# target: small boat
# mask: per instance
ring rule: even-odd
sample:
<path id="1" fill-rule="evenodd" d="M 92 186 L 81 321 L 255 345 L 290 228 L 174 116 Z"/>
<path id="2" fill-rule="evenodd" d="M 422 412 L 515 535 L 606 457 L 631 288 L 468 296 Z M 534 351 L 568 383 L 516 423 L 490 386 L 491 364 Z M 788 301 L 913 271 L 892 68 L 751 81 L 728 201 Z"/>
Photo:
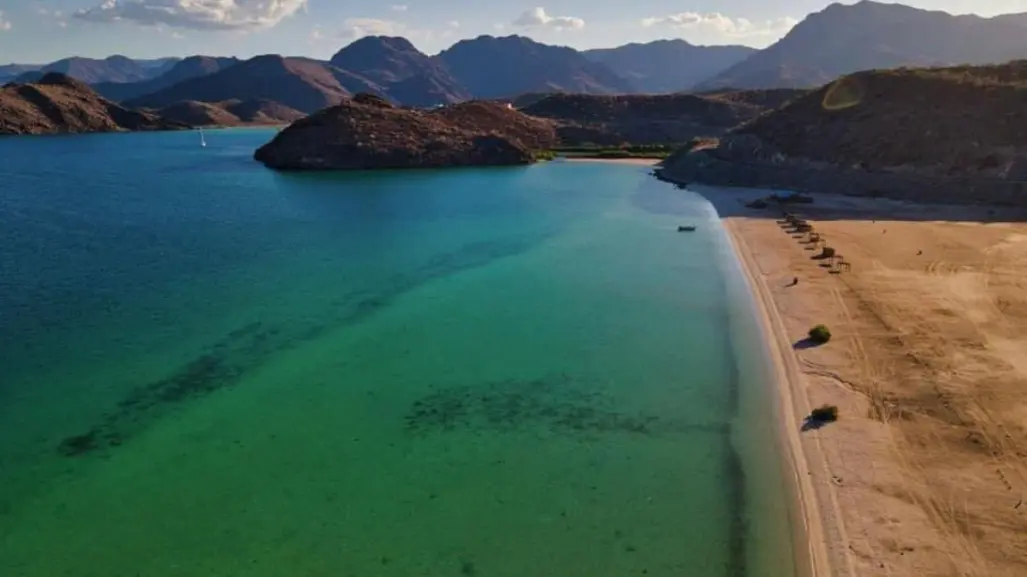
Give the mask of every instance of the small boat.
<path id="1" fill-rule="evenodd" d="M 695 231 L 697 227 L 693 225 L 689 225 L 687 226 L 681 225 L 683 226 L 678 226 L 678 232 L 693 232 Z"/>
<path id="2" fill-rule="evenodd" d="M 200 137 L 201 147 L 206 147 L 206 143 L 202 127 L 199 128 L 199 133 Z"/>

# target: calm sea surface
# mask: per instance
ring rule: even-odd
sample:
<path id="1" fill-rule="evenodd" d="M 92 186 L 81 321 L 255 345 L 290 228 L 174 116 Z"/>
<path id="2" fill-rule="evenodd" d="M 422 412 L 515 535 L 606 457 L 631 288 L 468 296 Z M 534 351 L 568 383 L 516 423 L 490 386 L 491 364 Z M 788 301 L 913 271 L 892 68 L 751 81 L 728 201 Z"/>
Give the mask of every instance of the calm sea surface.
<path id="1" fill-rule="evenodd" d="M 193 132 L 0 139 L 0 575 L 42 577 L 373 576 L 588 577 L 792 577 L 793 571 L 786 493 L 771 438 L 774 431 L 751 304 L 713 209 L 701 198 L 654 181 L 636 166 L 556 162 L 527 168 L 320 175 L 278 175 L 251 161 L 251 152 L 274 134 L 265 130 L 208 131 L 205 149 Z M 697 223 L 696 233 L 677 234 L 679 223 Z"/>

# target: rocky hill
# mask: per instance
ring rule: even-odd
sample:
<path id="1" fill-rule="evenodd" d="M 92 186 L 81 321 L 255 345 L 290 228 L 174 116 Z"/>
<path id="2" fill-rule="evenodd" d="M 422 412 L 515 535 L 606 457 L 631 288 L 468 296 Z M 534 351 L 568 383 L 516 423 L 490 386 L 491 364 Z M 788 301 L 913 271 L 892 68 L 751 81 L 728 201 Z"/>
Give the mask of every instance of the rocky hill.
<path id="1" fill-rule="evenodd" d="M 635 144 L 669 144 L 686 142 L 697 136 L 718 135 L 779 105 L 789 96 L 794 96 L 795 91 L 785 91 L 776 99 L 769 95 L 779 91 L 762 91 L 757 95 L 747 96 L 743 93 L 730 93 L 703 95 L 691 94 L 639 95 L 606 96 L 600 95 L 556 94 L 538 100 L 520 109 L 525 114 L 554 121 L 563 144 L 571 145 L 592 144 L 601 145 L 618 145 L 628 142 Z"/>
<path id="2" fill-rule="evenodd" d="M 533 150 L 551 149 L 559 143 L 553 123 L 546 119 L 529 116 L 504 105 L 485 101 L 468 101 L 426 112 L 428 116 L 443 119 L 450 123 L 478 133 L 496 133 L 526 148 Z"/>
<path id="3" fill-rule="evenodd" d="M 48 73 L 35 83 L 27 84 L 13 83 L 0 88 L 0 134 L 41 134 L 157 130 L 183 128 L 181 124 L 169 121 L 151 113 L 129 110 L 101 97 L 85 84 L 59 73 Z"/>
<path id="4" fill-rule="evenodd" d="M 775 89 L 727 90 L 720 90 L 697 93 L 697 95 L 713 99 L 758 107 L 766 111 L 776 109 L 793 100 L 810 92 L 810 89 L 797 89 L 781 88 Z"/>
<path id="5" fill-rule="evenodd" d="M 796 100 L 776 111 L 736 129 L 736 134 L 751 134 L 788 156 L 841 165 L 861 164 L 872 169 L 909 167 L 952 175 L 963 173 L 1001 175 L 1001 169 L 1016 157 L 1027 153 L 1027 133 L 1022 129 L 1027 123 L 1027 61 L 1017 61 L 1005 65 L 861 72 L 848 76 Z"/>
<path id="6" fill-rule="evenodd" d="M 1015 14 L 986 18 L 973 15 L 952 15 L 944 12 L 923 10 L 896 4 L 886 4 L 864 0 L 852 5 L 833 4 L 808 16 L 779 41 L 699 84 L 698 89 L 724 88 L 815 87 L 855 71 L 912 66 L 1001 63 L 1018 58 L 1027 58 L 1027 15 Z"/>
<path id="7" fill-rule="evenodd" d="M 744 46 L 697 46 L 680 39 L 668 40 L 659 40 L 647 43 L 633 43 L 613 48 L 586 50 L 583 54 L 591 60 L 604 64 L 621 77 L 631 82 L 636 91 L 644 93 L 668 93 L 684 91 L 742 61 L 758 50 Z"/>
<path id="8" fill-rule="evenodd" d="M 1027 133 L 1021 129 L 1027 122 L 1027 60 L 1002 65 L 872 71 L 853 74 L 796 99 L 778 109 L 735 128 L 718 140 L 699 142 L 667 161 L 668 172 L 688 181 L 861 194 L 959 202 L 978 200 L 1022 202 L 1027 191 Z"/>
<path id="9" fill-rule="evenodd" d="M 304 117 L 304 113 L 283 106 L 273 101 L 261 100 L 251 100 L 245 101 L 232 100 L 224 102 L 210 103 L 191 101 L 180 102 L 160 109 L 154 112 L 164 119 L 192 126 L 215 126 L 272 125 L 287 124 Z"/>
<path id="10" fill-rule="evenodd" d="M 414 168 L 527 164 L 535 160 L 531 146 L 552 145 L 556 139 L 555 131 L 548 123 L 527 117 L 501 104 L 489 103 L 468 103 L 431 111 L 398 108 L 377 96 L 360 94 L 353 98 L 297 121 L 279 133 L 273 140 L 256 151 L 255 159 L 272 168 L 290 170 Z"/>
<path id="11" fill-rule="evenodd" d="M 154 93 L 127 101 L 126 105 L 133 107 L 160 108 L 184 101 L 221 102 L 228 100 L 268 100 L 305 113 L 310 113 L 335 104 L 356 92 L 382 93 L 380 87 L 361 77 L 319 61 L 302 58 L 286 58 L 275 55 L 263 55 L 228 67 L 211 74 L 186 80 Z"/>
<path id="12" fill-rule="evenodd" d="M 542 44 L 521 36 L 496 37 L 484 35 L 470 40 L 463 40 L 443 51 L 436 57 L 450 72 L 456 80 L 477 98 L 484 99 L 513 97 L 519 94 L 534 92 L 561 92 L 595 94 L 633 93 L 637 87 L 602 63 L 592 61 L 583 54 L 571 48 Z"/>

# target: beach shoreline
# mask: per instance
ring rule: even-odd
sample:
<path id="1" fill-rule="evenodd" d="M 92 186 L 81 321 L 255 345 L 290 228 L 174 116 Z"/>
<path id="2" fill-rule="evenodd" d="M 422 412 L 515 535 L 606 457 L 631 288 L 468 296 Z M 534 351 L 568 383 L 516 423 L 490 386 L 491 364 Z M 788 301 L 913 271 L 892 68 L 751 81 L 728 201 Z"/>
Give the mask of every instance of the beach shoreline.
<path id="1" fill-rule="evenodd" d="M 796 577 L 816 577 L 824 575 L 843 575 L 832 570 L 822 523 L 823 519 L 816 495 L 815 483 L 822 483 L 823 469 L 803 450 L 797 428 L 790 425 L 800 421 L 800 416 L 809 413 L 808 403 L 802 403 L 801 395 L 791 389 L 799 372 L 790 353 L 784 327 L 774 308 L 771 296 L 761 277 L 755 273 L 758 269 L 741 233 L 732 221 L 722 220 L 736 258 L 747 284 L 761 333 L 760 337 L 764 348 L 766 367 L 774 382 L 775 397 L 778 402 L 773 414 L 777 417 L 778 448 L 787 476 L 785 480 L 791 492 L 789 514 L 792 531 L 793 556 L 797 572 Z"/>
<path id="2" fill-rule="evenodd" d="M 1001 220 L 990 207 L 930 205 L 816 194 L 815 204 L 759 209 L 745 206 L 770 191 L 689 185 L 689 189 L 705 197 L 719 214 L 753 298 L 776 394 L 780 452 L 793 493 L 792 523 L 796 563 L 803 576 L 859 577 L 886 574 L 895 577 L 966 575 L 1020 576 L 1027 573 L 1027 466 L 1026 390 L 1016 385 L 1027 379 L 1027 295 L 1027 218 L 1007 210 Z M 816 259 L 818 245 L 780 220 L 784 210 L 797 211 L 843 256 L 845 268 Z M 808 431 L 800 431 L 804 416 L 821 403 L 839 407 L 840 420 Z M 826 323 L 834 334 L 828 346 L 812 346 L 803 339 L 810 326 Z"/>
<path id="3" fill-rule="evenodd" d="M 612 158 L 590 157 L 579 156 L 577 157 L 557 157 L 562 161 L 576 163 L 605 163 L 622 164 L 640 166 L 655 166 L 663 159 L 653 158 L 630 157 L 624 158 Z"/>

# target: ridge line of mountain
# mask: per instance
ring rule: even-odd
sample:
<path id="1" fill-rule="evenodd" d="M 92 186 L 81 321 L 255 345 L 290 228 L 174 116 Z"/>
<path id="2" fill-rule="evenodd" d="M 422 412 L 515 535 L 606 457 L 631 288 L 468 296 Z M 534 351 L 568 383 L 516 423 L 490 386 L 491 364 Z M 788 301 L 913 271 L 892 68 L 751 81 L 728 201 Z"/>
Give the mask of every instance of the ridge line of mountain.
<path id="1" fill-rule="evenodd" d="M 183 100 L 207 101 L 269 99 L 307 113 L 363 90 L 404 105 L 429 106 L 479 98 L 509 98 L 526 93 L 571 92 L 593 94 L 656 93 L 702 90 L 769 88 L 812 88 L 858 70 L 918 66 L 998 63 L 1027 56 L 1027 14 L 1008 14 L 985 18 L 865 1 L 851 5 L 834 4 L 808 15 L 779 41 L 761 50 L 738 46 L 696 46 L 679 39 L 627 44 L 619 47 L 579 51 L 569 47 L 546 45 L 522 36 L 483 36 L 462 40 L 435 55 L 426 55 L 404 38 L 379 36 L 363 37 L 342 48 L 328 60 L 267 55 L 244 60 L 204 56 L 137 61 L 118 55 L 102 60 L 70 58 L 46 65 L 41 72 L 26 71 L 22 65 L 0 66 L 0 83 L 18 73 L 17 81 L 29 81 L 48 71 L 62 72 L 86 82 L 112 100 L 133 104 L 164 105 Z M 240 86 L 233 90 L 223 85 L 229 77 Z M 281 84 L 272 91 L 257 84 Z M 229 73 L 236 65 L 246 68 Z"/>

